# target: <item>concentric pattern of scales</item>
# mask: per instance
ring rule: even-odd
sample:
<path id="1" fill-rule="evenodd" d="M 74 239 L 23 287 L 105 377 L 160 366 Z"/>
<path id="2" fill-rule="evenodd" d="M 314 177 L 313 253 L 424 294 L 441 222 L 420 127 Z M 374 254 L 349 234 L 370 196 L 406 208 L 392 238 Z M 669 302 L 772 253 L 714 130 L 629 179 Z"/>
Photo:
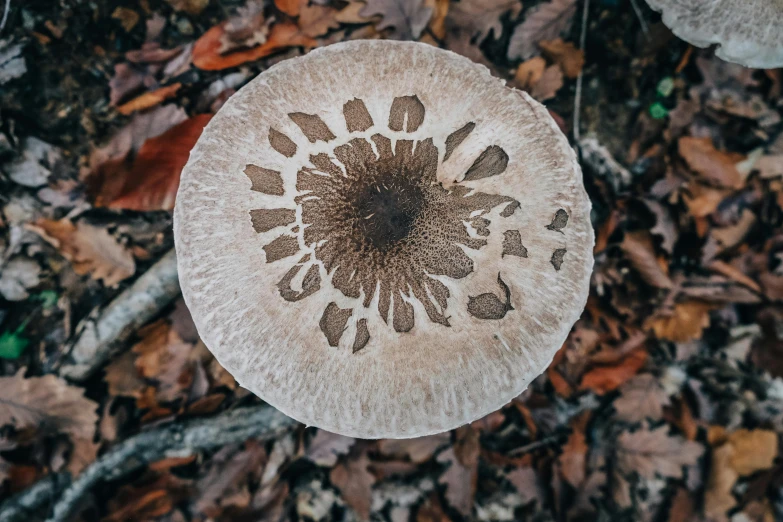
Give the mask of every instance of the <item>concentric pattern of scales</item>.
<path id="1" fill-rule="evenodd" d="M 204 132 L 184 173 L 174 220 L 183 292 L 206 344 L 239 382 L 293 417 L 335 432 L 367 437 L 415 436 L 451 428 L 494 410 L 520 392 L 547 365 L 585 304 L 592 261 L 589 207 L 573 152 L 545 110 L 522 93 L 504 87 L 480 67 L 455 55 L 423 45 L 392 42 L 354 42 L 326 48 L 270 69 L 234 96 Z M 335 71 L 352 85 L 328 76 Z"/>

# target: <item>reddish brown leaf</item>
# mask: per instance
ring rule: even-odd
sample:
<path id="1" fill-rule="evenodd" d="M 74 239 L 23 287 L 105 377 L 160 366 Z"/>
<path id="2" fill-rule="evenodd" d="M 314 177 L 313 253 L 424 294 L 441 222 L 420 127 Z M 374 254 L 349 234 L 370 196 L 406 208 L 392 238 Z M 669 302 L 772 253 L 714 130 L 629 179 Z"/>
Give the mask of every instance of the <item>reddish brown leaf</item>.
<path id="1" fill-rule="evenodd" d="M 633 432 L 624 432 L 617 438 L 617 464 L 620 471 L 626 474 L 636 473 L 648 479 L 652 479 L 658 476 L 664 477 L 679 478 L 683 476 L 682 467 L 694 465 L 704 452 L 704 447 L 698 443 L 686 440 L 679 436 L 670 436 L 668 426 L 664 425 L 651 430 L 646 427 Z"/>
<path id="2" fill-rule="evenodd" d="M 601 394 L 616 389 L 636 374 L 643 365 L 647 359 L 647 352 L 643 347 L 634 351 L 615 365 L 607 366 L 600 366 L 584 374 L 581 384 L 581 389 L 591 389 L 597 393 Z"/>
<path id="3" fill-rule="evenodd" d="M 632 232 L 626 232 L 623 241 L 620 246 L 628 259 L 644 280 L 647 283 L 658 288 L 667 289 L 671 289 L 673 284 L 663 267 L 668 265 L 659 261 L 655 253 L 655 249 L 649 232 L 645 231 L 636 231 Z"/>
<path id="4" fill-rule="evenodd" d="M 639 422 L 646 418 L 654 420 L 661 419 L 663 412 L 663 407 L 669 405 L 669 397 L 656 378 L 650 374 L 645 374 L 634 377 L 620 388 L 621 395 L 613 402 L 617 417 L 628 422 Z"/>
<path id="5" fill-rule="evenodd" d="M 658 338 L 678 342 L 684 342 L 701 338 L 703 330 L 710 325 L 709 311 L 715 306 L 701 301 L 693 300 L 675 304 L 674 309 L 669 314 L 652 317 L 645 323 L 646 327 L 652 329 Z"/>
<path id="6" fill-rule="evenodd" d="M 160 135 L 144 142 L 135 158 L 130 165 L 119 162 L 104 165 L 102 171 L 103 176 L 112 178 L 112 190 L 103 190 L 95 195 L 97 205 L 113 208 L 144 211 L 173 209 L 181 171 L 188 159 L 191 150 L 212 115 L 203 114 L 195 116 L 177 125 Z"/>
<path id="7" fill-rule="evenodd" d="M 302 32 L 297 25 L 289 22 L 284 22 L 273 25 L 265 43 L 254 48 L 236 51 L 221 55 L 221 39 L 225 30 L 225 24 L 220 24 L 210 29 L 196 42 L 193 52 L 193 62 L 196 67 L 206 70 L 220 70 L 233 67 L 268 56 L 282 49 L 299 46 L 306 47 L 313 47 L 318 43 Z"/>
<path id="8" fill-rule="evenodd" d="M 558 38 L 554 40 L 538 42 L 543 54 L 552 61 L 559 65 L 566 77 L 572 79 L 577 78 L 583 67 L 585 62 L 584 51 L 576 48 L 574 44 L 570 42 L 564 42 L 562 39 Z"/>
<path id="9" fill-rule="evenodd" d="M 301 8 L 307 4 L 309 0 L 274 0 L 275 7 L 286 14 L 293 17 L 299 16 Z"/>
<path id="10" fill-rule="evenodd" d="M 409 458 L 412 462 L 419 463 L 428 461 L 438 449 L 448 443 L 450 438 L 448 433 L 434 435 L 409 439 L 386 439 L 379 441 L 379 449 L 382 454 L 390 457 L 401 458 Z"/>

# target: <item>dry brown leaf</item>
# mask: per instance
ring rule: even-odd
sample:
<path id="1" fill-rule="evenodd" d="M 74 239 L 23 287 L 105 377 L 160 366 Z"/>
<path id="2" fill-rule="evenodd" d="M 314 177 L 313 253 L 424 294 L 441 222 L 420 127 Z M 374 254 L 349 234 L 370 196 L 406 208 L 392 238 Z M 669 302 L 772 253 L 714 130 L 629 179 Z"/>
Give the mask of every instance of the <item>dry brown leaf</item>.
<path id="1" fill-rule="evenodd" d="M 349 24 L 362 24 L 370 21 L 372 17 L 366 17 L 361 15 L 360 12 L 364 9 L 366 5 L 363 0 L 349 0 L 349 3 L 338 12 L 335 16 L 335 20 L 340 23 Z"/>
<path id="2" fill-rule="evenodd" d="M 146 92 L 127 102 L 117 107 L 118 112 L 124 115 L 129 115 L 135 112 L 151 108 L 176 95 L 177 91 L 181 88 L 181 83 L 175 83 L 152 91 Z"/>
<path id="3" fill-rule="evenodd" d="M 634 376 L 642 367 L 647 359 L 647 353 L 644 347 L 633 351 L 627 356 L 621 360 L 618 364 L 605 366 L 599 366 L 591 370 L 583 375 L 580 387 L 582 389 L 590 389 L 599 394 L 602 394 L 617 388 Z"/>
<path id="4" fill-rule="evenodd" d="M 514 83 L 517 87 L 525 90 L 529 92 L 540 80 L 546 68 L 546 62 L 543 57 L 537 56 L 525 61 L 520 65 L 515 73 L 514 79 Z"/>
<path id="5" fill-rule="evenodd" d="M 740 189 L 744 184 L 744 179 L 735 165 L 745 159 L 742 155 L 720 151 L 715 148 L 710 138 L 698 138 L 685 136 L 679 139 L 678 146 L 679 153 L 687 163 L 690 168 L 695 172 L 706 182 L 715 187 L 733 189 Z"/>
<path id="6" fill-rule="evenodd" d="M 198 15 L 204 10 L 209 3 L 210 0 L 166 0 L 166 2 L 170 4 L 175 11 L 181 11 L 191 15 Z"/>
<path id="7" fill-rule="evenodd" d="M 706 487 L 704 502 L 705 515 L 714 520 L 727 520 L 726 512 L 737 504 L 732 492 L 734 486 L 739 476 L 736 471 L 732 469 L 729 463 L 734 453 L 734 448 L 728 443 L 713 450 L 712 455 L 710 472 Z"/>
<path id="8" fill-rule="evenodd" d="M 449 442 L 450 438 L 448 432 L 439 434 L 409 439 L 386 439 L 379 441 L 379 449 L 382 454 L 386 456 L 398 458 L 409 458 L 412 462 L 421 463 L 428 461 L 438 449 Z"/>
<path id="9" fill-rule="evenodd" d="M 655 316 L 645 322 L 645 327 L 653 330 L 656 336 L 660 339 L 676 342 L 685 342 L 701 338 L 704 329 L 710 325 L 709 313 L 715 306 L 697 300 L 691 300 L 676 304 L 671 314 Z"/>
<path id="10" fill-rule="evenodd" d="M 97 446 L 92 442 L 98 420 L 97 403 L 84 397 L 84 389 L 70 385 L 64 380 L 52 375 L 24 378 L 25 369 L 21 368 L 14 376 L 0 378 L 0 427 L 10 425 L 16 430 L 30 429 L 35 430 L 40 437 L 64 432 L 69 435 L 74 445 L 68 470 L 77 474 L 86 464 L 94 459 L 97 452 Z"/>
<path id="11" fill-rule="evenodd" d="M 479 43 L 492 33 L 495 39 L 499 39 L 502 33 L 502 26 L 501 17 L 507 13 L 514 18 L 518 15 L 522 8 L 522 3 L 518 0 L 461 0 L 453 4 L 447 16 L 447 23 L 452 27 L 457 27 L 465 31 L 469 40 L 476 36 Z"/>
<path id="12" fill-rule="evenodd" d="M 555 65 L 551 65 L 545 69 L 542 75 L 530 91 L 531 96 L 538 101 L 542 102 L 555 97 L 560 88 L 564 86 L 563 74 L 559 66 Z"/>
<path id="13" fill-rule="evenodd" d="M 540 479 L 536 470 L 531 467 L 519 467 L 506 474 L 506 477 L 515 488 L 522 498 L 522 502 L 526 504 L 532 501 L 537 501 L 539 506 L 542 506 L 545 498 L 545 492 Z"/>
<path id="14" fill-rule="evenodd" d="M 126 32 L 130 32 L 140 20 L 140 15 L 135 11 L 131 9 L 123 7 L 116 7 L 111 16 L 114 19 L 118 20 L 125 31 Z"/>
<path id="15" fill-rule="evenodd" d="M 299 16 L 300 12 L 303 7 L 307 5 L 309 0 L 274 0 L 275 7 L 284 13 L 292 17 Z"/>
<path id="16" fill-rule="evenodd" d="M 584 482 L 586 469 L 585 464 L 588 448 L 584 431 L 574 429 L 562 449 L 562 453 L 558 458 L 560 465 L 560 471 L 563 478 L 575 488 L 579 489 Z"/>
<path id="17" fill-rule="evenodd" d="M 117 357 L 114 357 L 106 367 L 104 379 L 108 386 L 109 394 L 115 397 L 120 396 L 136 398 L 140 398 L 146 385 L 144 381 L 140 376 L 135 365 L 135 355 L 131 352 L 125 352 Z"/>
<path id="18" fill-rule="evenodd" d="M 309 37 L 316 37 L 324 35 L 330 30 L 339 27 L 339 23 L 335 17 L 338 11 L 334 8 L 315 5 L 310 6 L 304 5 L 301 9 L 300 15 L 298 21 L 299 28 L 303 34 Z"/>
<path id="19" fill-rule="evenodd" d="M 119 522 L 147 520 L 155 520 L 169 513 L 174 509 L 174 505 L 183 499 L 187 492 L 187 482 L 170 473 L 156 474 L 148 478 L 143 478 L 141 484 L 125 485 L 119 491 L 108 503 L 109 515 L 104 518 L 102 522 Z"/>
<path id="20" fill-rule="evenodd" d="M 736 224 L 726 227 L 713 229 L 711 233 L 712 237 L 718 242 L 719 250 L 721 252 L 734 247 L 741 243 L 754 227 L 757 221 L 756 215 L 750 209 L 743 209 L 738 222 Z"/>
<path id="21" fill-rule="evenodd" d="M 135 365 L 139 375 L 145 378 L 157 380 L 156 395 L 158 401 L 167 402 L 183 397 L 192 384 L 193 374 L 193 346 L 182 341 L 166 321 L 159 321 L 145 327 L 138 332 L 142 340 L 134 345 L 131 351 L 137 355 Z"/>
<path id="22" fill-rule="evenodd" d="M 551 0 L 540 5 L 531 14 L 527 14 L 524 22 L 516 27 L 509 42 L 508 55 L 509 60 L 521 59 L 525 60 L 537 54 L 539 41 L 548 40 L 553 40 L 570 27 L 576 12 L 577 0 Z"/>
<path id="23" fill-rule="evenodd" d="M 683 198 L 688 208 L 691 215 L 697 218 L 703 218 L 708 216 L 714 212 L 722 201 L 729 195 L 730 191 L 726 189 L 721 189 L 707 186 L 701 183 L 690 183 L 687 188 L 687 192 L 683 194 Z"/>
<path id="24" fill-rule="evenodd" d="M 339 456 L 347 454 L 356 442 L 354 438 L 341 435 L 318 429 L 309 446 L 304 456 L 319 466 L 332 467 L 337 463 Z"/>
<path id="25" fill-rule="evenodd" d="M 248 478 L 260 476 L 263 471 L 267 458 L 266 452 L 261 444 L 253 440 L 248 440 L 241 449 L 225 448 L 217 453 L 210 461 L 208 471 L 199 480 L 196 484 L 197 500 L 195 504 L 197 510 L 212 518 L 216 518 L 220 516 L 225 505 L 222 501 L 229 499 L 241 491 L 247 493 L 247 487 Z"/>
<path id="26" fill-rule="evenodd" d="M 439 483 L 446 485 L 445 497 L 451 506 L 464 516 L 471 516 L 477 484 L 478 470 L 478 459 L 480 451 L 479 438 L 479 432 L 470 428 L 461 428 L 458 434 L 458 439 L 454 446 L 443 452 L 437 457 L 437 461 L 443 463 L 451 463 L 439 479 Z"/>
<path id="27" fill-rule="evenodd" d="M 539 42 L 539 46 L 546 57 L 560 66 L 563 72 L 567 78 L 573 79 L 577 78 L 583 67 L 585 62 L 584 51 L 576 48 L 574 44 L 570 42 L 564 42 L 560 37 L 554 40 Z"/>
<path id="28" fill-rule="evenodd" d="M 758 170 L 759 174 L 762 179 L 770 179 L 783 176 L 783 154 L 776 154 L 774 155 L 767 155 L 760 158 L 754 165 L 755 170 Z"/>
<path id="29" fill-rule="evenodd" d="M 651 374 L 638 375 L 627 382 L 620 389 L 620 395 L 613 403 L 616 413 L 616 417 L 631 423 L 638 422 L 647 419 L 657 420 L 662 418 L 663 407 L 670 404 L 669 397 L 658 380 Z"/>
<path id="30" fill-rule="evenodd" d="M 729 465 L 741 476 L 747 476 L 759 471 L 772 468 L 775 459 L 778 455 L 778 437 L 775 431 L 761 429 L 753 430 L 740 429 L 728 436 L 728 444 L 733 445 L 734 451 L 729 461 Z"/>
<path id="31" fill-rule="evenodd" d="M 330 473 L 330 480 L 341 493 L 343 500 L 354 510 L 361 520 L 370 520 L 370 515 L 372 492 L 372 486 L 376 479 L 367 469 L 369 461 L 365 451 L 360 454 L 349 459 L 345 462 L 337 465 Z"/>
<path id="32" fill-rule="evenodd" d="M 668 265 L 659 261 L 656 255 L 651 235 L 647 230 L 626 232 L 623 241 L 620 246 L 622 250 L 635 269 L 638 271 L 644 281 L 655 287 L 665 289 L 671 289 L 674 285 L 663 267 Z"/>
<path id="33" fill-rule="evenodd" d="M 668 434 L 669 429 L 667 425 L 663 425 L 651 430 L 645 427 L 634 432 L 625 431 L 617 438 L 617 464 L 620 471 L 626 474 L 637 473 L 644 478 L 652 479 L 657 476 L 675 478 L 682 478 L 683 474 L 682 467 L 695 465 L 705 450 L 702 445 L 685 439 L 679 436 L 672 436 Z"/>
<path id="34" fill-rule="evenodd" d="M 196 41 L 193 51 L 193 62 L 196 67 L 205 70 L 220 70 L 233 67 L 268 56 L 283 49 L 291 47 L 314 47 L 317 43 L 314 39 L 304 34 L 297 25 L 291 22 L 282 22 L 273 25 L 265 42 L 261 45 L 248 49 L 237 50 L 226 54 L 222 54 L 223 36 L 226 30 L 226 24 L 220 24 L 210 29 Z"/>
<path id="35" fill-rule="evenodd" d="M 71 262 L 74 270 L 77 274 L 84 275 L 89 274 L 92 278 L 103 281 L 106 286 L 113 287 L 123 280 L 135 274 L 135 261 L 130 250 L 119 242 L 104 229 L 81 222 L 75 224 L 66 218 L 58 221 L 43 219 L 37 221 L 29 227 L 57 249 L 67 259 Z"/>

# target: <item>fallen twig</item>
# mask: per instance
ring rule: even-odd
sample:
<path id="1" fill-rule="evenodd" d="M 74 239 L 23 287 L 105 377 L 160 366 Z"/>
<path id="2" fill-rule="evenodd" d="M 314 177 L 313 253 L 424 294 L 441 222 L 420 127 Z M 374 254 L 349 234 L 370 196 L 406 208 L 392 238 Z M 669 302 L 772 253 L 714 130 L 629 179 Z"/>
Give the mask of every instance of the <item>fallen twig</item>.
<path id="1" fill-rule="evenodd" d="M 574 107 L 573 124 L 573 136 L 577 143 L 580 139 L 580 124 L 581 102 L 583 79 L 583 71 L 584 67 L 582 67 L 579 72 L 577 79 Z M 586 38 L 590 0 L 584 0 L 582 16 L 580 43 L 580 48 L 586 57 Z"/>
<path id="2" fill-rule="evenodd" d="M 55 473 L 47 476 L 40 480 L 30 487 L 8 498 L 0 507 L 0 522 L 18 522 L 34 520 L 33 516 L 45 506 L 51 504 L 70 483 L 69 473 Z"/>
<path id="3" fill-rule="evenodd" d="M 7 21 L 10 10 L 10 0 L 6 0 L 4 9 L 2 19 L 0 19 L 0 32 L 4 29 Z"/>
<path id="4" fill-rule="evenodd" d="M 0 522 L 11 522 L 28 519 L 30 514 L 40 510 L 62 491 L 52 508 L 50 522 L 64 522 L 74 515 L 81 501 L 95 485 L 102 481 L 115 480 L 155 461 L 166 458 L 187 456 L 199 451 L 212 449 L 242 442 L 248 439 L 270 440 L 293 428 L 298 423 L 270 406 L 260 405 L 232 410 L 210 418 L 193 420 L 185 423 L 174 423 L 141 433 L 126 440 L 108 451 L 89 466 L 68 486 L 68 474 L 56 474 L 44 479 L 25 491 L 6 501 L 0 508 Z"/>
<path id="5" fill-rule="evenodd" d="M 175 253 L 172 249 L 107 306 L 95 310 L 87 317 L 80 322 L 73 337 L 65 349 L 67 355 L 58 370 L 59 374 L 73 381 L 81 381 L 87 378 L 104 363 L 131 334 L 151 319 L 180 294 Z"/>

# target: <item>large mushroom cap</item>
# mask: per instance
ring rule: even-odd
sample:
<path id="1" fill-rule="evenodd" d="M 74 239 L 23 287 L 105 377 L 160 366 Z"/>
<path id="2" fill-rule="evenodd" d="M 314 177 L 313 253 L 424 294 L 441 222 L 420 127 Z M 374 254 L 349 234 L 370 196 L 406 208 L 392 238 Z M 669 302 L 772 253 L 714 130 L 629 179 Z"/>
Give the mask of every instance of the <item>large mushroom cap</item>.
<path id="1" fill-rule="evenodd" d="M 522 92 L 507 88 L 484 68 L 452 53 L 422 44 L 363 40 L 330 46 L 273 66 L 236 93 L 206 127 L 182 174 L 175 215 L 175 234 L 182 291 L 204 342 L 238 382 L 293 418 L 334 432 L 365 438 L 421 436 L 463 425 L 505 405 L 547 367 L 585 305 L 593 261 L 590 207 L 575 154 L 545 108 Z"/>
<path id="2" fill-rule="evenodd" d="M 716 54 L 724 60 L 756 68 L 770 68 L 783 67 L 783 0 L 647 0 L 648 4 L 663 15 L 663 21 L 677 36 L 690 43 L 699 47 L 705 47 L 714 44 L 719 44 Z"/>

